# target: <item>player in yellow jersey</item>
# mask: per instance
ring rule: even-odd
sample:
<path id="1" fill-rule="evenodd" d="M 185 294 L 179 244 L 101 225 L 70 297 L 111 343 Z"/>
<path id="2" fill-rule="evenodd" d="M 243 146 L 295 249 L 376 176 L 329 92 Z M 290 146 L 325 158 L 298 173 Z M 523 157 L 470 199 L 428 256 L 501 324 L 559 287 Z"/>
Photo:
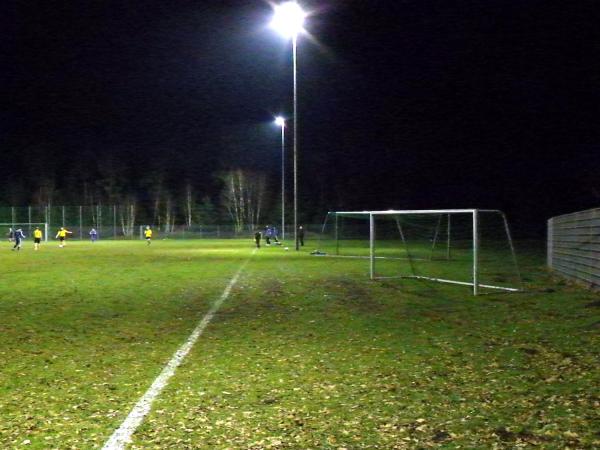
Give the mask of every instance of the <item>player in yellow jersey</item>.
<path id="1" fill-rule="evenodd" d="M 39 227 L 36 227 L 33 233 L 34 241 L 34 249 L 35 251 L 39 250 L 39 245 L 40 245 L 43 234 Z"/>
<path id="2" fill-rule="evenodd" d="M 144 231 L 144 236 L 147 242 L 147 245 L 150 245 L 153 232 L 152 231 L 150 227 L 151 226 L 146 226 L 146 228 Z"/>
<path id="3" fill-rule="evenodd" d="M 63 227 L 61 227 L 56 236 L 57 239 L 59 239 L 59 247 L 62 248 L 66 245 L 65 241 L 67 234 L 72 234 L 72 232 L 67 230 Z"/>

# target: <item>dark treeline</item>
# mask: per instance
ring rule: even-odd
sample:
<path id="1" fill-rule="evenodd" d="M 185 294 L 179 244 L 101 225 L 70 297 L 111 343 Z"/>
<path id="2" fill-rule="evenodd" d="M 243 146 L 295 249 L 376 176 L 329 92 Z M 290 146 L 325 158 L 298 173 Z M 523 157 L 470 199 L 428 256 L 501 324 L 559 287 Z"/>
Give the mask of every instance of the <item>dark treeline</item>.
<path id="1" fill-rule="evenodd" d="M 54 142 L 28 139 L 22 134 L 6 138 L 4 164 L 0 166 L 0 206 L 89 205 L 135 205 L 137 218 L 145 223 L 234 223 L 227 201 L 227 175 L 241 169 L 249 179 L 263 183 L 259 222 L 278 222 L 281 211 L 281 150 L 277 132 L 269 122 L 256 126 L 224 127 L 205 134 L 187 132 L 184 142 L 176 138 L 164 143 L 148 142 L 133 133 L 132 142 L 115 142 L 95 136 L 83 136 L 57 129 L 61 139 Z M 355 130 L 340 130 L 337 144 L 314 136 L 321 134 L 314 128 L 326 126 L 307 122 L 300 142 L 299 175 L 299 221 L 306 223 L 320 223 L 327 211 L 359 209 L 497 208 L 506 211 L 518 234 L 525 236 L 543 236 L 546 220 L 554 215 L 597 206 L 600 196 L 593 166 L 585 164 L 586 158 L 576 158 L 562 163 L 554 162 L 540 174 L 539 160 L 525 160 L 518 154 L 505 155 L 501 152 L 483 159 L 475 151 L 458 159 L 442 152 L 392 150 L 402 145 L 401 141 L 375 145 Z M 286 147 L 286 208 L 289 224 L 292 216 L 292 176 L 291 141 Z M 552 155 L 539 156 L 547 162 L 558 158 Z"/>
<path id="2" fill-rule="evenodd" d="M 14 136 L 12 146 L 19 149 L 7 154 L 6 163 L 0 167 L 0 206 L 35 207 L 70 205 L 98 206 L 117 205 L 135 209 L 136 222 L 163 225 L 231 224 L 251 226 L 278 221 L 281 216 L 281 149 L 277 131 L 269 124 L 250 128 L 242 127 L 217 130 L 216 137 L 200 139 L 192 145 L 175 141 L 158 146 L 127 143 L 115 144 L 94 141 L 92 137 L 68 138 L 60 137 L 59 142 L 25 142 L 24 136 Z M 306 183 L 308 189 L 302 193 L 301 221 L 320 222 L 327 207 L 312 200 L 327 197 L 327 192 L 319 192 L 327 183 Z M 286 210 L 290 221 L 292 216 L 292 160 L 289 148 L 286 160 Z M 240 207 L 250 216 L 239 218 L 239 202 L 247 202 Z"/>

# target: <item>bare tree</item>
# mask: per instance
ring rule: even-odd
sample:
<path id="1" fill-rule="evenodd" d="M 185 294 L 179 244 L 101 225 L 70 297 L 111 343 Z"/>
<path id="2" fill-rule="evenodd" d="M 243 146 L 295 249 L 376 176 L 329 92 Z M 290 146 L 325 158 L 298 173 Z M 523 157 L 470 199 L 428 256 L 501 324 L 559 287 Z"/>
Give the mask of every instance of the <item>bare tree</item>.
<path id="1" fill-rule="evenodd" d="M 132 236 L 134 232 L 136 215 L 136 205 L 135 200 L 129 199 L 125 204 L 120 206 L 119 209 L 120 219 L 122 232 L 124 236 Z"/>
<path id="2" fill-rule="evenodd" d="M 224 186 L 222 194 L 222 202 L 233 221 L 236 233 L 242 232 L 247 225 L 249 230 L 254 229 L 258 225 L 264 201 L 266 189 L 266 178 L 264 174 L 237 169 L 223 174 L 221 178 L 224 182 Z"/>
<path id="3" fill-rule="evenodd" d="M 168 193 L 165 201 L 164 218 L 164 232 L 169 233 L 174 231 L 176 216 L 175 205 L 170 194 Z"/>
<path id="4" fill-rule="evenodd" d="M 189 229 L 192 225 L 193 202 L 192 187 L 189 181 L 186 185 L 186 190 L 185 209 L 186 221 L 186 225 Z"/>

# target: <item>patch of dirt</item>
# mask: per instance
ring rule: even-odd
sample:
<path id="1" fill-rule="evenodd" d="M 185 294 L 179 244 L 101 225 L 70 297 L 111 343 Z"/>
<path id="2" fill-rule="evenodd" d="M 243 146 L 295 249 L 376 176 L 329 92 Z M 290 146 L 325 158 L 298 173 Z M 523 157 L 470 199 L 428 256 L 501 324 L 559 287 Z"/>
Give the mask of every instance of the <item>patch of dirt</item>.
<path id="1" fill-rule="evenodd" d="M 268 285 L 264 286 L 264 292 L 266 296 L 270 297 L 274 297 L 276 298 L 281 296 L 284 295 L 284 290 L 282 284 L 279 280 L 273 279 L 275 280 L 270 280 Z"/>
<path id="2" fill-rule="evenodd" d="M 272 317 L 274 321 L 297 312 L 292 308 L 287 307 L 281 304 L 281 299 L 287 295 L 284 284 L 275 279 L 269 280 L 260 286 L 261 290 L 260 296 L 257 296 L 253 291 L 252 296 L 253 298 L 243 302 L 226 302 L 214 316 L 213 322 L 220 322 L 231 321 L 242 318 L 249 320 L 253 320 L 257 317 Z M 236 291 L 237 294 L 245 291 Z"/>
<path id="3" fill-rule="evenodd" d="M 494 430 L 494 434 L 496 434 L 499 438 L 501 440 L 505 442 L 513 441 L 517 438 L 516 437 L 515 433 L 509 431 L 504 427 L 499 427 Z"/>
<path id="4" fill-rule="evenodd" d="M 335 297 L 338 301 L 346 306 L 362 312 L 375 312 L 384 308 L 373 296 L 373 292 L 365 287 L 363 283 L 350 280 L 331 281 L 326 287 L 331 289 L 332 293 L 335 293 Z"/>
<path id="5" fill-rule="evenodd" d="M 521 348 L 520 350 L 529 355 L 535 355 L 539 353 L 539 350 L 532 348 Z"/>
<path id="6" fill-rule="evenodd" d="M 444 431 L 436 431 L 432 438 L 433 442 L 439 443 L 447 440 L 450 438 L 450 434 Z"/>
<path id="7" fill-rule="evenodd" d="M 587 327 L 585 328 L 596 330 L 600 329 L 600 321 L 598 321 L 591 324 Z"/>

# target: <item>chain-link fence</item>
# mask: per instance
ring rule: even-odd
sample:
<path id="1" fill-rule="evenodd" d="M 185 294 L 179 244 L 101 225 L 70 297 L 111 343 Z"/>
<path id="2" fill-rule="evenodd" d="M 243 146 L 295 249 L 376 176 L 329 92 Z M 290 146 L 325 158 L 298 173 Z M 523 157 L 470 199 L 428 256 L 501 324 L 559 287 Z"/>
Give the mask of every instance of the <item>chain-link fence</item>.
<path id="1" fill-rule="evenodd" d="M 120 239 L 137 238 L 137 224 L 130 208 L 115 205 L 113 206 L 39 206 L 17 207 L 0 207 L 0 223 L 7 224 L 16 224 L 47 223 L 50 233 L 63 226 L 71 230 L 73 238 L 81 239 L 89 236 L 89 231 L 93 228 L 97 230 L 99 236 L 112 239 Z"/>
<path id="2" fill-rule="evenodd" d="M 547 264 L 553 271 L 570 279 L 580 281 L 595 287 L 600 286 L 600 208 L 588 210 L 554 217 L 548 220 L 547 229 Z"/>
<path id="3" fill-rule="evenodd" d="M 34 224 L 47 223 L 51 238 L 61 226 L 71 231 L 70 239 L 89 239 L 91 228 L 96 230 L 98 239 L 142 239 L 142 229 L 147 225 L 152 226 L 154 239 L 195 239 L 210 238 L 214 239 L 225 238 L 252 238 L 255 230 L 248 226 L 241 230 L 237 229 L 233 224 L 208 224 L 194 223 L 187 225 L 176 223 L 173 219 L 168 222 L 163 219 L 154 220 L 144 216 L 137 215 L 132 205 L 100 205 L 96 206 L 38 206 L 16 207 L 0 207 L 0 223 L 6 230 L 0 230 L 2 234 L 8 234 L 10 228 L 20 226 L 27 236 L 31 235 Z M 307 239 L 318 234 L 322 225 L 305 225 Z M 293 226 L 286 226 L 285 235 L 286 241 L 290 242 L 294 239 Z M 260 225 L 259 231 L 264 231 L 264 225 Z M 279 229 L 279 237 L 281 240 L 282 234 Z"/>

